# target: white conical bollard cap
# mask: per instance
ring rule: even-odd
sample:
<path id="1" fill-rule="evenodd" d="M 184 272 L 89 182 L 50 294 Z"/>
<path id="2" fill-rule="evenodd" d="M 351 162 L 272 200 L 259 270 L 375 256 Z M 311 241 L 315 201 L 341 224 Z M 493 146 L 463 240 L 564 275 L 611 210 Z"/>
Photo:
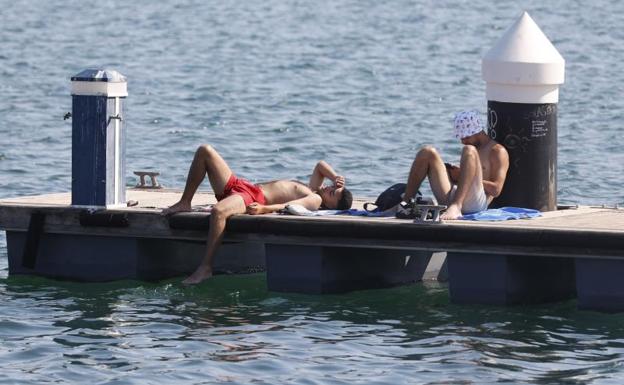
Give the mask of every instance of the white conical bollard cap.
<path id="1" fill-rule="evenodd" d="M 558 103 L 558 86 L 564 82 L 565 61 L 527 12 L 524 12 L 520 18 L 509 28 L 501 38 L 484 56 L 482 62 L 482 75 L 487 84 L 486 91 L 488 100 L 521 103 Z"/>
<path id="2" fill-rule="evenodd" d="M 71 77 L 72 84 L 71 89 L 71 94 L 74 95 L 101 96 L 114 97 L 127 97 L 127 79 L 123 75 L 116 71 L 111 69 L 90 68 L 84 70 L 77 74 Z"/>

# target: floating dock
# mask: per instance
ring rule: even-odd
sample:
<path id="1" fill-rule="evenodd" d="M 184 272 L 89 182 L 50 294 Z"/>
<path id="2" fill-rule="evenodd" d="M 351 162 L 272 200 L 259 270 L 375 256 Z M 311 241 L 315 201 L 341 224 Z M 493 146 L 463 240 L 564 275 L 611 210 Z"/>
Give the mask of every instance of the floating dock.
<path id="1" fill-rule="evenodd" d="M 277 214 L 255 216 L 237 215 L 228 220 L 224 244 L 215 258 L 215 271 L 224 273 L 266 272 L 269 290 L 311 293 L 333 293 L 406 284 L 421 280 L 435 257 L 445 251 L 451 300 L 456 303 L 514 304 L 554 301 L 576 297 L 581 308 L 611 311 L 624 311 L 624 210 L 615 208 L 579 207 L 544 213 L 541 218 L 498 222 L 450 221 L 443 223 L 420 223 L 392 218 L 337 216 L 307 217 Z M 70 206 L 71 193 L 52 194 L 0 200 L 0 227 L 7 232 L 9 274 L 29 274 L 83 281 L 102 281 L 122 279 L 157 280 L 186 275 L 193 271 L 203 255 L 210 215 L 205 209 L 215 202 L 214 194 L 198 193 L 194 199 L 194 211 L 166 217 L 159 212 L 179 199 L 180 191 L 128 189 L 126 198 L 139 203 L 133 207 L 104 210 L 93 210 Z M 364 201 L 356 199 L 354 206 L 359 209 Z"/>

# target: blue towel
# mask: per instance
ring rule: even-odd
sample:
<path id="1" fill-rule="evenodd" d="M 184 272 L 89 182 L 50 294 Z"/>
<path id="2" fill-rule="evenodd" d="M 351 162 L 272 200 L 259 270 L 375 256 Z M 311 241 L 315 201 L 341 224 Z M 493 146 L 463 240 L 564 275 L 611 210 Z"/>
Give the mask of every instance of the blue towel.
<path id="1" fill-rule="evenodd" d="M 542 215 L 539 210 L 513 207 L 504 207 L 496 209 L 490 209 L 475 213 L 463 215 L 460 219 L 466 220 L 483 221 L 501 221 L 515 219 L 526 219 L 538 217 Z"/>

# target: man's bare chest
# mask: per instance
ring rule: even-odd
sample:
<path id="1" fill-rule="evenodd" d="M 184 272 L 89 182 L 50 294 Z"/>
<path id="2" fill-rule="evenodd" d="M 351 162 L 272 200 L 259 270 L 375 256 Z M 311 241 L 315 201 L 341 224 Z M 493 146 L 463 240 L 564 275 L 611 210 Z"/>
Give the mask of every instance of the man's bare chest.
<path id="1" fill-rule="evenodd" d="M 268 183 L 261 186 L 266 196 L 279 201 L 288 200 L 295 200 L 309 195 L 311 191 L 307 185 L 295 181 L 283 180 Z"/>
<path id="2" fill-rule="evenodd" d="M 490 179 L 490 172 L 491 168 L 490 161 L 490 155 L 491 149 L 486 150 L 488 151 L 479 151 L 479 155 L 482 172 L 482 178 L 486 180 Z"/>

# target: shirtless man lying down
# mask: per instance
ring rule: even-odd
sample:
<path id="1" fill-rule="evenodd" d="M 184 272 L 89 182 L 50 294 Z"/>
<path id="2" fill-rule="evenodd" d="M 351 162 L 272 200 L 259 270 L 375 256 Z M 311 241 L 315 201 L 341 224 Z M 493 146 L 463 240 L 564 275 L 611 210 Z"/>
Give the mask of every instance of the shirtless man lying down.
<path id="1" fill-rule="evenodd" d="M 329 164 L 322 160 L 316 164 L 308 184 L 292 180 L 278 180 L 257 184 L 253 184 L 246 180 L 235 176 L 225 161 L 211 145 L 201 145 L 196 151 L 188 174 L 184 191 L 179 202 L 164 210 L 163 214 L 169 215 L 179 212 L 191 210 L 191 201 L 199 186 L 207 175 L 218 202 L 212 209 L 210 217 L 210 225 L 204 258 L 193 274 L 182 282 L 186 284 L 196 284 L 212 276 L 212 260 L 223 239 L 227 219 L 232 215 L 246 213 L 254 215 L 274 212 L 282 209 L 289 204 L 299 204 L 312 211 L 321 208 L 344 210 L 349 209 L 352 203 L 352 193 L 345 188 L 345 178 L 337 174 Z M 323 185 L 325 177 L 334 183 L 327 186 Z"/>

